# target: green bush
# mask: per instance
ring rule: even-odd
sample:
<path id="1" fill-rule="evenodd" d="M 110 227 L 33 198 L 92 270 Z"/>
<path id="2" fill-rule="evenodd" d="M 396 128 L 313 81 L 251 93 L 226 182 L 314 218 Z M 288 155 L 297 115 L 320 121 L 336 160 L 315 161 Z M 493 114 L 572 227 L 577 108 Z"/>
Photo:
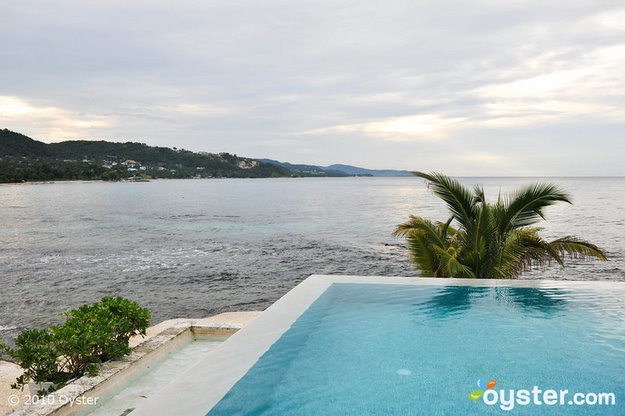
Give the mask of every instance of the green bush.
<path id="1" fill-rule="evenodd" d="M 116 342 L 127 347 L 130 337 L 136 335 L 145 335 L 151 316 L 150 311 L 140 307 L 137 303 L 121 297 L 114 297 L 103 298 L 101 302 L 94 305 L 106 318 L 111 319 L 112 324 L 112 332 Z M 128 352 L 127 349 L 122 355 Z M 114 358 L 111 355 L 110 359 Z"/>
<path id="2" fill-rule="evenodd" d="M 18 363 L 26 371 L 16 381 L 12 388 L 21 388 L 31 380 L 38 383 L 50 381 L 58 385 L 72 378 L 79 377 L 86 373 L 97 374 L 97 364 L 105 361 L 117 359 L 131 351 L 128 344 L 131 335 L 145 335 L 151 315 L 150 311 L 140 307 L 137 303 L 121 297 L 105 297 L 99 302 L 89 305 L 85 305 L 61 315 L 67 318 L 63 324 L 55 325 L 48 329 L 23 331 L 16 339 L 16 349 L 12 349 L 0 344 L 0 348 Z"/>
<path id="3" fill-rule="evenodd" d="M 16 381 L 11 387 L 16 389 L 21 388 L 30 381 L 37 383 L 50 381 L 56 383 L 61 383 L 66 381 L 70 378 L 58 370 L 58 358 L 55 346 L 55 335 L 48 329 L 34 329 L 32 330 L 26 330 L 19 334 L 16 340 L 16 350 L 12 349 L 0 344 L 1 349 L 18 362 L 25 371 Z"/>

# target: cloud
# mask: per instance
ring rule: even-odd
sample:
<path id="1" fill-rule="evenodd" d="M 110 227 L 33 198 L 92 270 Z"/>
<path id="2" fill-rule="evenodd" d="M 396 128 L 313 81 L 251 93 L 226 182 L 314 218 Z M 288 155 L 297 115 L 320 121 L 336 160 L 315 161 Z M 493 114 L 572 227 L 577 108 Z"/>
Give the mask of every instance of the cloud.
<path id="1" fill-rule="evenodd" d="M 459 162 L 464 163 L 468 162 L 475 165 L 489 165 L 489 167 L 499 167 L 504 166 L 509 163 L 509 158 L 498 154 L 488 153 L 480 152 L 482 153 L 473 153 L 463 154 L 453 157 Z"/>
<path id="2" fill-rule="evenodd" d="M 112 125 L 108 117 L 84 114 L 78 114 L 55 106 L 37 106 L 23 99 L 13 96 L 0 96 L 0 124 L 12 126 L 18 126 L 18 129 L 36 135 L 45 134 L 48 141 L 56 141 L 88 135 L 90 131 Z"/>
<path id="3" fill-rule="evenodd" d="M 625 45 L 618 44 L 606 47 L 598 47 L 583 54 L 579 61 L 574 64 L 572 69 L 552 71 L 548 72 L 552 60 L 548 59 L 539 67 L 544 73 L 540 75 L 516 79 L 509 82 L 486 84 L 471 92 L 484 101 L 482 114 L 474 125 L 490 128 L 512 128 L 520 126 L 539 126 L 546 123 L 577 124 L 591 120 L 610 123 L 620 122 L 625 116 L 625 110 L 615 97 L 625 97 L 625 86 L 619 76 L 625 62 Z M 553 60 L 558 60 L 557 55 L 552 55 Z"/>
<path id="4" fill-rule="evenodd" d="M 406 141 L 437 140 L 446 137 L 450 130 L 466 119 L 462 118 L 446 118 L 437 114 L 426 114 L 422 115 L 416 115 L 399 117 L 395 117 L 369 122 L 343 125 L 339 125 L 315 129 L 303 132 L 303 134 L 321 134 L 344 133 L 357 133 L 372 137 L 380 138 L 386 141 L 395 141 L 399 142 Z"/>
<path id="5" fill-rule="evenodd" d="M 614 33 L 625 32 L 625 26 L 622 24 L 625 20 L 625 9 L 618 10 L 618 9 L 598 13 L 590 16 L 581 23 L 587 30 L 596 31 L 597 29 L 605 31 L 609 33 Z"/>
<path id="6" fill-rule="evenodd" d="M 571 87 L 575 83 L 580 82 L 584 77 L 588 75 L 588 71 L 580 70 L 569 70 L 567 71 L 560 71 L 534 77 L 516 80 L 506 83 L 486 85 L 475 90 L 476 95 L 488 98 L 507 99 L 516 99 L 530 97 L 536 98 L 548 96 Z"/>
<path id="7" fill-rule="evenodd" d="M 336 2 L 331 0 L 211 2 L 180 1 L 175 7 L 163 0 L 144 2 L 66 0 L 61 8 L 56 3 L 27 0 L 5 4 L 0 25 L 3 63 L 0 67 L 0 93 L 3 97 L 0 125 L 45 140 L 67 138 L 130 140 L 194 150 L 220 151 L 306 163 L 347 162 L 378 167 L 415 169 L 415 165 L 445 171 L 471 173 L 480 157 L 462 158 L 466 155 L 495 154 L 515 161 L 517 172 L 524 173 L 539 157 L 546 173 L 589 174 L 593 172 L 625 174 L 624 168 L 607 154 L 623 152 L 625 81 L 622 74 L 625 63 L 624 7 L 609 0 L 580 0 L 563 5 L 535 0 L 508 2 L 487 0 L 434 2 L 391 0 L 383 5 L 371 0 Z M 595 143 L 605 144 L 604 159 L 585 163 L 583 172 L 575 172 L 568 160 L 596 149 Z M 509 164 L 485 163 L 485 174 L 511 173 Z M 534 147 L 515 145 L 528 137 L 535 138 Z"/>

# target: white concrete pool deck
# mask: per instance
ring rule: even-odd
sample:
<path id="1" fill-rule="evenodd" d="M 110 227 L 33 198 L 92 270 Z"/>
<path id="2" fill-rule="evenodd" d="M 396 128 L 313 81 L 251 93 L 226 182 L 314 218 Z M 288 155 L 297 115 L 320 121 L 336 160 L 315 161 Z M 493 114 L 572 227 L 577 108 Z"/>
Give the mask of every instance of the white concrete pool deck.
<path id="1" fill-rule="evenodd" d="M 463 286 L 557 288 L 596 289 L 599 285 L 607 288 L 614 284 L 622 288 L 623 282 L 571 281 L 466 279 L 398 277 L 334 276 L 322 275 L 313 275 L 294 288 L 265 311 L 249 325 L 237 332 L 196 365 L 174 380 L 132 412 L 132 416 L 167 416 L 175 414 L 191 416 L 203 416 L 218 403 L 233 386 L 282 335 L 305 310 L 333 283 L 384 284 L 407 285 L 450 285 Z"/>

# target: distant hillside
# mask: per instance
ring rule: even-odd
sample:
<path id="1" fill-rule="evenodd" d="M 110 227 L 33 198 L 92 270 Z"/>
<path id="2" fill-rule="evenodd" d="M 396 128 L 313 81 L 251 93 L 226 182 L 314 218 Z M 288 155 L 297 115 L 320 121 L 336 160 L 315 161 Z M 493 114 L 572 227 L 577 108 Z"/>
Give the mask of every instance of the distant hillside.
<path id="1" fill-rule="evenodd" d="M 344 172 L 350 175 L 369 175 L 379 177 L 411 177 L 413 176 L 411 172 L 406 170 L 383 170 L 367 169 L 353 166 L 349 165 L 338 164 L 334 164 L 323 168 L 325 169 L 334 170 Z"/>
<path id="2" fill-rule="evenodd" d="M 132 142 L 120 143 L 104 141 L 70 141 L 48 144 L 34 140 L 22 134 L 3 129 L 0 133 L 0 182 L 9 182 L 88 179 L 97 180 L 119 180 L 133 177 L 150 178 L 236 177 L 289 177 L 293 174 L 286 168 L 226 153 L 196 153 L 181 149 L 149 146 L 145 144 Z"/>
<path id="3" fill-rule="evenodd" d="M 0 130 L 0 157 L 6 156 L 27 157 L 31 156 L 42 157 L 51 157 L 52 153 L 49 147 L 44 143 L 30 138 L 22 134 L 3 129 L 4 130 Z"/>
<path id="4" fill-rule="evenodd" d="M 381 176 L 411 176 L 409 171 L 366 169 L 348 165 L 337 164 L 325 167 L 312 165 L 294 164 L 268 159 L 256 159 L 241 157 L 227 153 L 197 153 L 182 149 L 153 146 L 136 142 L 119 142 L 78 140 L 47 144 L 3 128 L 0 132 L 0 182 L 46 181 L 51 180 L 110 180 L 164 178 L 207 178 L 310 177 Z"/>
<path id="5" fill-rule="evenodd" d="M 309 176 L 364 176 L 387 177 L 409 177 L 413 176 L 409 171 L 403 170 L 382 170 L 368 169 L 342 164 L 336 164 L 325 167 L 313 165 L 295 164 L 268 159 L 258 159 L 264 162 L 270 163 L 287 168 L 292 172 Z"/>
<path id="6" fill-rule="evenodd" d="M 302 164 L 293 164 L 286 162 L 282 162 L 270 159 L 257 159 L 260 161 L 267 163 L 269 163 L 286 168 L 294 174 L 301 176 L 326 176 L 339 177 L 352 176 L 354 175 L 337 170 L 329 169 L 318 166 Z"/>

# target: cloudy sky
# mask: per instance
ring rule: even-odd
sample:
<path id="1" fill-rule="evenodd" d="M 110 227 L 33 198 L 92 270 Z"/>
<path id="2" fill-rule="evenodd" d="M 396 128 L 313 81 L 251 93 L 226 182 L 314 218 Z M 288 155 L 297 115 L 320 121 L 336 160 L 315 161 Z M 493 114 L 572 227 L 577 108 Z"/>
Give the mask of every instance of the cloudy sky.
<path id="1" fill-rule="evenodd" d="M 127 140 L 200 151 L 227 151 L 240 155 L 316 164 L 346 163 L 371 168 L 435 170 L 454 175 L 625 175 L 625 4 L 621 1 L 465 1 L 386 0 L 242 1 L 0 0 L 0 126 L 47 142 L 74 139 Z"/>

